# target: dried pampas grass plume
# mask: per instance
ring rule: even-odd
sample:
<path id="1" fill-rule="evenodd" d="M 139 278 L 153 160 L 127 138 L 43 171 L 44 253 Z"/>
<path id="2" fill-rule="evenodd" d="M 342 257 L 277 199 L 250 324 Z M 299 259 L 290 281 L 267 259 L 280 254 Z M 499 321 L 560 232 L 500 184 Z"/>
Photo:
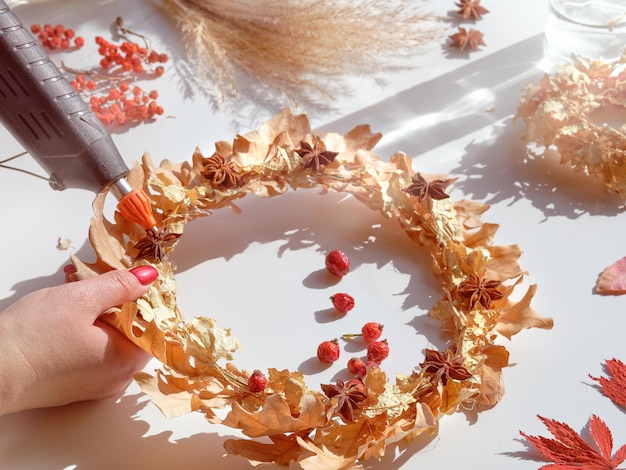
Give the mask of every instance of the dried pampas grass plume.
<path id="1" fill-rule="evenodd" d="M 237 95 L 242 87 L 242 72 L 263 88 L 276 90 L 297 102 L 296 96 L 306 92 L 328 98 L 332 96 L 332 91 L 345 75 L 363 74 L 372 75 L 389 66 L 408 66 L 406 59 L 437 37 L 437 28 L 429 13 L 421 13 L 413 7 L 407 7 L 406 3 L 387 0 L 364 0 L 347 2 L 323 0 L 162 0 L 167 15 L 175 20 L 182 35 L 190 63 L 194 64 L 195 79 L 203 88 L 212 87 L 218 91 L 222 99 Z"/>

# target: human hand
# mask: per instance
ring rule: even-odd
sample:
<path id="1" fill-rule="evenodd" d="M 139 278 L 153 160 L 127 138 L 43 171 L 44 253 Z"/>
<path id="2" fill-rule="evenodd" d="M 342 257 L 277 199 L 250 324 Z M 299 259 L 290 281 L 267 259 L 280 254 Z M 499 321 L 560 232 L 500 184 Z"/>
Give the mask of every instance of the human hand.
<path id="1" fill-rule="evenodd" d="M 150 356 L 109 325 L 99 319 L 106 310 L 137 299 L 146 292 L 159 273 L 150 265 L 127 270 L 111 271 L 96 277 L 36 291 L 25 296 L 0 313 L 0 411 L 0 415 L 27 409 L 62 405 L 77 401 L 107 398 L 121 394 L 136 372 L 145 366 Z"/>

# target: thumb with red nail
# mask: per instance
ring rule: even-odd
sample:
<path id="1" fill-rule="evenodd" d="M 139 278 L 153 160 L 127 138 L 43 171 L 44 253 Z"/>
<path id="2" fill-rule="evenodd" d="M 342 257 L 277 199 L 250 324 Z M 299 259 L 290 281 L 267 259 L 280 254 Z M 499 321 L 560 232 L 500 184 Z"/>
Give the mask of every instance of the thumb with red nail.
<path id="1" fill-rule="evenodd" d="M 91 278 L 39 290 L 26 295 L 0 313 L 0 415 L 28 409 L 64 405 L 72 402 L 113 397 L 121 394 L 137 372 L 143 368 L 150 358 L 149 354 L 139 348 L 114 328 L 99 319 L 109 309 L 137 299 L 146 293 L 158 276 L 158 272 L 154 267 L 146 265 L 126 270 L 116 270 Z M 70 266 L 64 269 L 66 277 L 74 272 Z"/>

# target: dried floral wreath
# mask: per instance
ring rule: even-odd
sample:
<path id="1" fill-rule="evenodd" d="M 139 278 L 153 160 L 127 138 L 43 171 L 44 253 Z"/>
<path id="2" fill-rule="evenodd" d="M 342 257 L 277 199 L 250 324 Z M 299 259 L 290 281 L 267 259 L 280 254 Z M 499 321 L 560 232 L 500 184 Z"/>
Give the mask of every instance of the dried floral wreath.
<path id="1" fill-rule="evenodd" d="M 538 83 L 529 85 L 525 90 L 519 105 L 516 118 L 522 118 L 528 127 L 524 137 L 527 143 L 533 143 L 545 148 L 553 147 L 559 152 L 561 164 L 569 164 L 574 171 L 584 173 L 602 181 L 607 191 L 616 194 L 626 203 L 626 126 L 612 127 L 598 114 L 609 111 L 625 112 L 626 108 L 626 54 L 616 61 L 606 62 L 573 55 L 573 63 L 561 65 L 553 75 L 545 74 Z M 595 287 L 598 294 L 626 294 L 626 256 L 603 270 Z"/>
<path id="2" fill-rule="evenodd" d="M 307 116 L 284 111 L 253 132 L 235 137 L 234 142 L 217 141 L 215 153 L 207 158 L 198 149 L 190 162 L 175 164 L 166 160 L 157 168 L 148 155 L 135 164 L 128 177 L 133 187 L 143 187 L 151 194 L 160 231 L 151 234 L 117 214 L 113 223 L 103 217 L 105 193 L 98 195 L 94 204 L 95 214 L 88 233 L 98 260 L 91 265 L 73 257 L 79 279 L 109 270 L 151 263 L 161 274 L 145 296 L 106 315 L 106 320 L 165 365 L 154 376 L 141 372 L 135 379 L 167 417 L 194 411 L 202 412 L 210 423 L 220 423 L 240 430 L 246 437 L 226 440 L 226 452 L 243 456 L 253 463 L 270 462 L 285 466 L 294 460 L 302 469 L 361 468 L 364 460 L 382 457 L 388 444 L 415 439 L 418 435 L 436 431 L 440 417 L 464 406 L 483 408 L 495 405 L 503 395 L 502 368 L 508 365 L 508 350 L 495 342 L 500 335 L 508 339 L 526 327 L 552 328 L 552 320 L 538 315 L 529 305 L 537 286 L 530 286 L 519 302 L 509 298 L 526 273 L 516 264 L 521 252 L 517 245 L 499 246 L 491 244 L 498 226 L 479 220 L 487 205 L 465 200 L 454 202 L 444 191 L 453 180 L 434 178 L 412 171 L 410 158 L 398 151 L 385 163 L 371 150 L 381 137 L 364 124 L 343 135 L 312 133 Z M 322 385 L 322 392 L 308 387 L 301 372 L 269 368 L 266 388 L 258 394 L 248 389 L 249 372 L 239 370 L 231 361 L 241 342 L 209 318 L 197 318 L 187 321 L 177 307 L 174 268 L 166 255 L 173 251 L 186 223 L 222 207 L 233 206 L 234 201 L 251 193 L 264 197 L 277 196 L 291 189 L 316 187 L 348 193 L 385 217 L 396 219 L 413 241 L 431 252 L 434 274 L 442 288 L 442 296 L 428 314 L 439 321 L 450 345 L 446 351 L 427 350 L 423 361 L 415 371 L 389 379 L 381 369 L 372 369 L 363 379 L 363 389 L 353 390 L 341 381 Z"/>
<path id="3" fill-rule="evenodd" d="M 522 118 L 527 125 L 525 140 L 529 143 L 535 143 L 546 148 L 554 146 L 560 155 L 562 164 L 570 164 L 574 171 L 580 171 L 602 180 L 607 190 L 615 193 L 626 201 L 626 126 L 614 127 L 600 121 L 593 121 L 597 113 L 610 109 L 620 111 L 626 110 L 626 55 L 613 62 L 606 62 L 574 55 L 572 64 L 562 64 L 554 75 L 545 74 L 537 84 L 530 84 L 525 90 L 520 102 L 516 117 Z"/>

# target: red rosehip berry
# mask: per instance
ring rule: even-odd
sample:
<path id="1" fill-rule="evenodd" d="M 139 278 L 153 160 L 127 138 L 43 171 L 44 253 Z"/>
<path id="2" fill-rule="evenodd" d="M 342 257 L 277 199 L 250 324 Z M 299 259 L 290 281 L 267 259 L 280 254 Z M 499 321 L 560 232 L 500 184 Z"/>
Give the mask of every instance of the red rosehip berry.
<path id="1" fill-rule="evenodd" d="M 389 346 L 386 340 L 376 341 L 369 344 L 367 348 L 367 356 L 368 360 L 374 362 L 379 363 L 388 357 L 389 353 Z"/>
<path id="2" fill-rule="evenodd" d="M 328 271 L 334 275 L 342 277 L 349 273 L 350 266 L 350 262 L 348 256 L 343 252 L 339 250 L 333 250 L 326 255 L 325 264 Z"/>
<path id="3" fill-rule="evenodd" d="M 321 362 L 329 364 L 335 362 L 339 358 L 340 354 L 340 349 L 338 339 L 333 339 L 320 343 L 317 350 L 317 357 Z"/>
<path id="4" fill-rule="evenodd" d="M 339 312 L 344 314 L 353 309 L 355 304 L 353 297 L 346 293 L 338 293 L 331 296 L 330 299 L 333 305 Z"/>
<path id="5" fill-rule="evenodd" d="M 248 379 L 248 387 L 251 392 L 255 393 L 259 393 L 263 391 L 266 387 L 268 382 L 267 378 L 263 372 L 259 370 L 254 370 Z"/>
<path id="6" fill-rule="evenodd" d="M 364 391 L 364 386 L 363 382 L 359 379 L 358 378 L 354 378 L 345 382 L 344 385 L 346 389 L 351 389 L 355 391 L 363 393 Z"/>
<path id="7" fill-rule="evenodd" d="M 366 366 L 362 359 L 353 357 L 348 360 L 347 367 L 349 372 L 361 378 L 365 376 L 367 372 Z"/>
<path id="8" fill-rule="evenodd" d="M 381 337 L 383 330 L 384 326 L 382 324 L 375 322 L 368 322 L 363 326 L 361 330 L 363 338 L 367 343 L 371 343 L 377 340 Z"/>

